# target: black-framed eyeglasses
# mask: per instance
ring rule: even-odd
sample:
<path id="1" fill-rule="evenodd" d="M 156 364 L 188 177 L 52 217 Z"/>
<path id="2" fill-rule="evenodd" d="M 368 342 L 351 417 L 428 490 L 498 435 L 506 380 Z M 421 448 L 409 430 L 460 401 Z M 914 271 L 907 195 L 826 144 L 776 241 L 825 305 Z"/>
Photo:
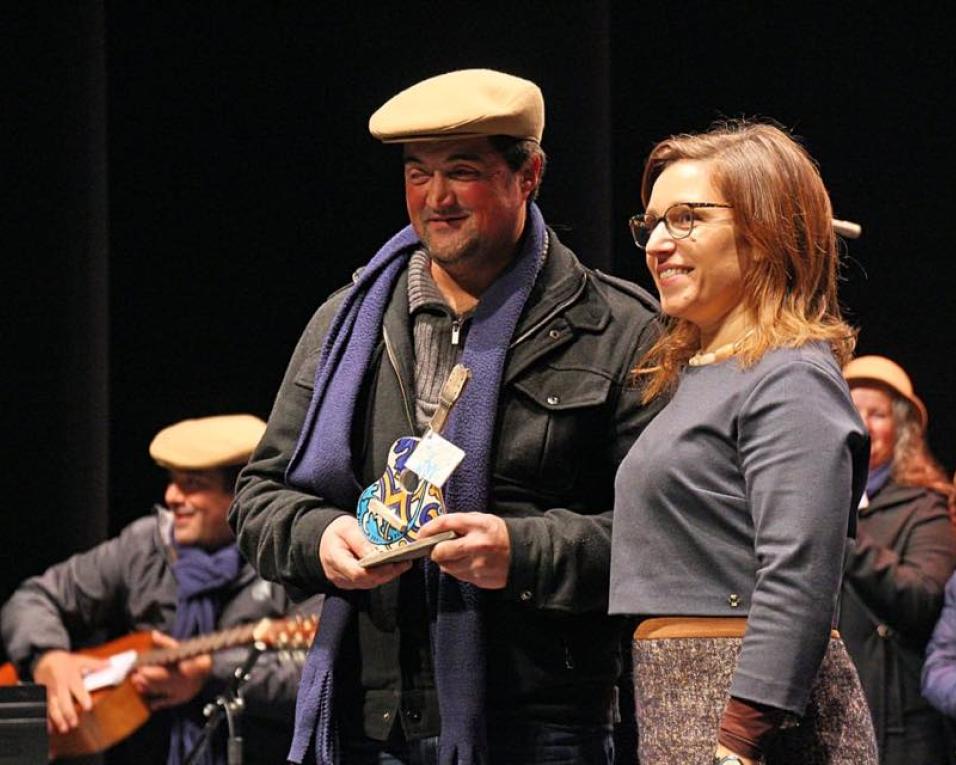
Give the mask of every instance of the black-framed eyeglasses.
<path id="1" fill-rule="evenodd" d="M 695 224 L 698 220 L 694 211 L 701 208 L 732 208 L 733 205 L 722 203 L 691 202 L 673 204 L 659 217 L 647 213 L 634 215 L 629 220 L 629 227 L 635 243 L 642 250 L 646 249 L 651 233 L 662 220 L 668 232 L 673 239 L 682 239 L 688 237 L 692 232 Z"/>

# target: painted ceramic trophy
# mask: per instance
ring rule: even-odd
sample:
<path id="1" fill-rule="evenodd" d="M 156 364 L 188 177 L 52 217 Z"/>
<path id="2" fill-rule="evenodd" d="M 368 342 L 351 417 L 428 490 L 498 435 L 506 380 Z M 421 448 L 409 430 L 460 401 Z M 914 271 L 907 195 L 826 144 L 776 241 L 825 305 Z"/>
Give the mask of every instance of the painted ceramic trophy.
<path id="1" fill-rule="evenodd" d="M 357 504 L 357 517 L 361 529 L 377 549 L 360 560 L 360 564 L 367 567 L 425 556 L 433 545 L 456 536 L 453 531 L 419 539 L 419 531 L 425 523 L 446 512 L 442 486 L 464 456 L 464 452 L 443 438 L 441 434 L 451 409 L 459 398 L 470 376 L 469 369 L 459 364 L 453 368 L 440 393 L 438 407 L 422 437 L 401 437 L 391 446 L 384 474 L 362 492 Z"/>

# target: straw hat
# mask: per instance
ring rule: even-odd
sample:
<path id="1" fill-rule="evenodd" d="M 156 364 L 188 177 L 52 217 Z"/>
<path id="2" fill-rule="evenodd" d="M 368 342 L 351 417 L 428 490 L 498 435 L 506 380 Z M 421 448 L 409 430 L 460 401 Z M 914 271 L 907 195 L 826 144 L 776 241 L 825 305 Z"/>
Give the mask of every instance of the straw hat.
<path id="1" fill-rule="evenodd" d="M 919 416 L 923 429 L 927 426 L 928 418 L 927 409 L 921 400 L 915 395 L 911 381 L 906 372 L 899 365 L 887 358 L 875 355 L 857 357 L 849 362 L 844 369 L 844 376 L 852 388 L 853 384 L 878 383 L 890 388 L 898 395 L 912 404 Z"/>

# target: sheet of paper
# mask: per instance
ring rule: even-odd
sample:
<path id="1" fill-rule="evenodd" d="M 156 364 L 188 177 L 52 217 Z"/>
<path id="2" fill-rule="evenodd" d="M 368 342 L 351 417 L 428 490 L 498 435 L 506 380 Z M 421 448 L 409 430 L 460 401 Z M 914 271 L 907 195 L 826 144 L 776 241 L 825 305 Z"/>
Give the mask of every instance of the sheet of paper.
<path id="1" fill-rule="evenodd" d="M 111 656 L 108 660 L 109 664 L 104 668 L 85 675 L 83 679 L 85 688 L 90 691 L 117 685 L 124 680 L 134 666 L 138 654 L 134 649 Z"/>

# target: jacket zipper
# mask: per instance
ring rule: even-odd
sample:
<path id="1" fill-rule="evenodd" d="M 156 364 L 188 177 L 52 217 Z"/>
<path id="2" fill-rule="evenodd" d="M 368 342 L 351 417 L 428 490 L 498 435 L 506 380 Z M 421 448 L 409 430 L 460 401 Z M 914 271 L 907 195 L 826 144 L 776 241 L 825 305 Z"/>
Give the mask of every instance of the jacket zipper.
<path id="1" fill-rule="evenodd" d="M 416 433 L 416 428 L 414 422 L 414 418 L 409 408 L 409 399 L 402 378 L 387 331 L 383 325 L 383 338 L 387 355 L 390 363 L 395 373 L 401 391 L 403 406 L 410 429 L 410 433 Z"/>
<path id="2" fill-rule="evenodd" d="M 542 326 L 546 324 L 558 314 L 564 310 L 578 299 L 585 288 L 587 280 L 586 272 L 582 277 L 581 282 L 575 292 L 565 301 L 557 306 L 540 320 L 512 342 L 508 349 L 512 349 L 532 335 L 536 333 Z"/>
<path id="3" fill-rule="evenodd" d="M 451 342 L 453 346 L 459 346 L 461 328 L 463 323 L 461 317 L 457 317 L 452 321 L 451 330 Z"/>
<path id="4" fill-rule="evenodd" d="M 571 670 L 575 669 L 575 664 L 574 659 L 569 646 L 566 642 L 562 641 L 564 650 L 565 658 L 565 665 L 568 670 Z"/>

